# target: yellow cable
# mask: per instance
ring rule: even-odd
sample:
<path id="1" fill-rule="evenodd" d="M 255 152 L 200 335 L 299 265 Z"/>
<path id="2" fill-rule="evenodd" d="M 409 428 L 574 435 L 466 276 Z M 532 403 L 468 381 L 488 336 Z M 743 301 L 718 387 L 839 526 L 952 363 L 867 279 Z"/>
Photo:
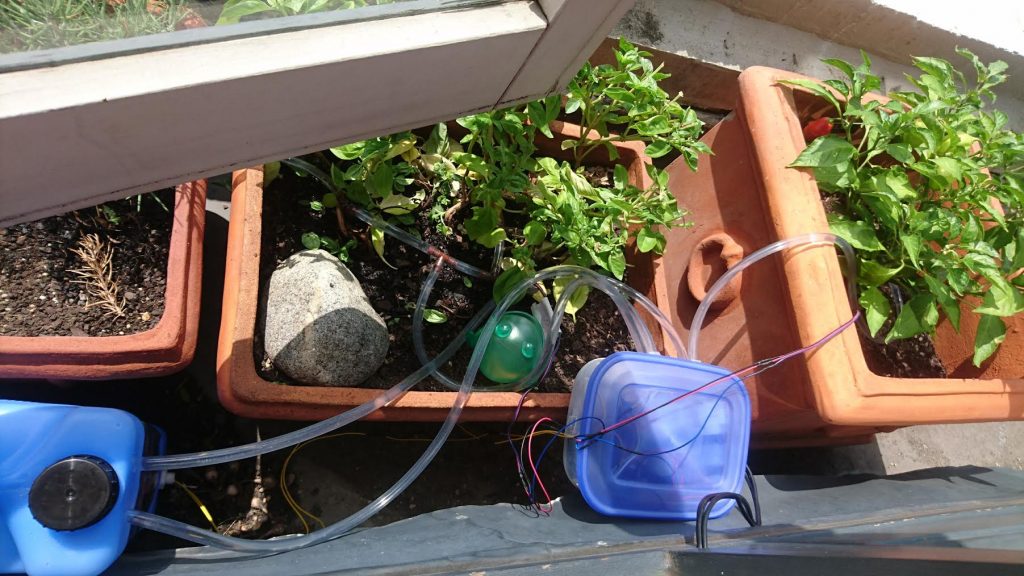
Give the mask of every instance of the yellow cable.
<path id="1" fill-rule="evenodd" d="M 282 493 L 285 499 L 302 524 L 307 534 L 311 531 L 309 524 L 306 520 L 306 516 L 313 520 L 323 528 L 325 524 L 322 519 L 303 508 L 295 499 L 292 495 L 286 481 L 287 468 L 293 456 L 300 450 L 309 444 L 323 440 L 345 436 L 365 436 L 365 433 L 355 432 L 342 432 L 318 437 L 301 443 L 293 447 L 284 461 L 279 476 L 279 484 Z"/>
<path id="2" fill-rule="evenodd" d="M 366 433 L 356 432 L 342 432 L 318 437 L 301 443 L 293 447 L 283 462 L 279 476 L 279 485 L 285 500 L 303 525 L 306 534 L 310 533 L 310 524 L 306 521 L 307 517 L 319 524 L 321 528 L 325 527 L 324 521 L 301 506 L 291 493 L 286 481 L 287 469 L 291 460 L 299 450 L 312 443 L 343 436 L 366 436 Z M 447 440 L 451 442 L 460 442 L 473 441 L 487 437 L 486 433 L 475 434 L 470 431 L 460 424 L 458 427 L 469 437 Z M 404 442 L 428 442 L 433 439 L 409 438 L 404 438 L 385 436 L 386 440 Z"/>
<path id="3" fill-rule="evenodd" d="M 533 436 L 550 435 L 556 435 L 561 438 L 566 439 L 572 439 L 576 437 L 564 432 L 559 432 L 555 430 L 538 430 Z M 520 435 L 518 436 L 512 436 L 510 440 L 517 441 L 523 440 L 529 436 L 527 435 Z M 494 442 L 495 445 L 503 444 L 509 441 L 508 437 L 505 439 Z"/>
<path id="4" fill-rule="evenodd" d="M 197 505 L 204 516 L 209 522 L 214 532 L 217 532 L 217 526 L 211 514 L 204 503 L 199 498 L 196 494 L 183 483 L 179 481 L 175 481 L 175 484 L 181 488 L 193 501 Z"/>

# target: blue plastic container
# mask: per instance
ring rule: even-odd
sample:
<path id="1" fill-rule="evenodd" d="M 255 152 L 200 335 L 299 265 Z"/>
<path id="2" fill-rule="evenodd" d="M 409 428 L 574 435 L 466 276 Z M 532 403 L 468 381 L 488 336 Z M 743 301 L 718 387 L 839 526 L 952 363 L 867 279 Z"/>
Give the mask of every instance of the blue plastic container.
<path id="1" fill-rule="evenodd" d="M 579 443 L 569 440 L 565 441 L 564 464 L 569 479 L 578 486 L 589 505 L 600 513 L 611 516 L 675 520 L 694 520 L 700 499 L 713 492 L 741 492 L 748 451 L 751 415 L 749 398 L 742 382 L 733 376 L 588 442 Z M 576 378 L 569 408 L 568 434 L 588 435 L 657 406 L 713 380 L 730 375 L 730 371 L 714 365 L 649 354 L 621 352 L 587 364 Z M 720 502 L 711 512 L 712 519 L 724 515 L 736 504 L 732 500 Z"/>
<path id="2" fill-rule="evenodd" d="M 132 415 L 118 410 L 0 400 L 0 574 L 27 573 L 33 576 L 87 576 L 101 573 L 120 555 L 128 540 L 130 528 L 126 513 L 136 505 L 145 435 L 144 425 Z M 102 472 L 115 481 L 109 484 L 112 503 L 95 522 L 77 529 L 55 530 L 43 525 L 29 505 L 30 496 L 37 478 L 56 463 L 75 457 L 101 463 Z M 67 491 L 75 489 L 74 482 L 67 482 Z"/>

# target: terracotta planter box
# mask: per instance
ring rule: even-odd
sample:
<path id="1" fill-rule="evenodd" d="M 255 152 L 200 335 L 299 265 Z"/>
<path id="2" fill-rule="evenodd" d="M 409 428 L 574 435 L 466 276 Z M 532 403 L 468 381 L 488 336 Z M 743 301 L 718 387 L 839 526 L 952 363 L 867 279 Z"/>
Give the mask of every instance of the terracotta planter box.
<path id="1" fill-rule="evenodd" d="M 234 413 L 245 417 L 300 420 L 323 419 L 376 398 L 382 392 L 375 389 L 289 385 L 264 380 L 257 372 L 253 359 L 253 336 L 257 319 L 263 183 L 262 169 L 241 170 L 234 174 L 231 216 L 229 227 L 222 319 L 218 349 L 217 376 L 219 398 L 222 404 Z M 368 420 L 439 421 L 445 418 L 455 398 L 455 392 L 421 392 L 414 388 L 396 402 L 369 415 Z M 521 395 L 509 392 L 480 392 L 472 395 L 461 419 L 473 421 L 506 421 L 510 419 Z M 522 421 L 534 420 L 543 416 L 564 417 L 569 399 L 568 393 L 533 393 L 526 402 L 520 415 Z M 631 176 L 638 185 L 646 186 L 651 183 L 643 165 L 649 161 L 638 144 L 619 144 L 620 161 L 628 166 Z M 634 254 L 629 256 L 631 283 L 648 294 L 654 294 L 652 277 L 655 264 L 650 257 Z M 579 127 L 555 123 L 552 130 L 568 135 L 579 135 Z M 554 156 L 562 154 L 557 142 L 542 141 L 542 152 Z M 603 162 L 596 151 L 595 162 Z"/>
<path id="2" fill-rule="evenodd" d="M 76 336 L 0 337 L 0 378 L 27 378 L 77 380 L 98 380 L 156 376 L 173 373 L 186 367 L 192 360 L 196 344 L 201 294 L 202 259 L 205 219 L 206 182 L 201 180 L 177 186 L 176 192 L 166 282 L 164 312 L 156 326 L 143 332 L 121 336 L 81 337 Z"/>
<path id="3" fill-rule="evenodd" d="M 740 98 L 734 112 L 704 136 L 716 155 L 702 158 L 696 174 L 679 164 L 668 169 L 681 203 L 691 210 L 695 227 L 670 232 L 664 265 L 665 293 L 659 296 L 685 339 L 702 292 L 723 270 L 757 249 L 779 239 L 828 230 L 826 215 L 811 171 L 786 168 L 805 146 L 801 127 L 809 112 L 823 107 L 810 95 L 776 84 L 779 79 L 800 77 L 787 72 L 757 67 L 740 74 Z M 764 441 L 815 437 L 840 442 L 894 427 L 916 424 L 1024 419 L 1024 382 L 1020 364 L 993 378 L 900 379 L 879 376 L 868 370 L 856 330 L 850 330 L 802 360 L 792 361 L 747 382 L 753 404 L 754 432 Z M 768 259 L 743 272 L 720 309 L 710 314 L 701 333 L 700 359 L 736 368 L 817 340 L 851 317 L 844 280 L 832 246 L 798 248 Z M 999 357 L 1020 351 L 1020 318 L 1015 318 Z M 965 321 L 965 335 L 951 335 L 962 347 L 970 347 L 974 337 Z M 960 375 L 964 368 L 949 364 L 950 374 Z M 950 336 L 951 330 L 940 328 L 939 339 Z"/>

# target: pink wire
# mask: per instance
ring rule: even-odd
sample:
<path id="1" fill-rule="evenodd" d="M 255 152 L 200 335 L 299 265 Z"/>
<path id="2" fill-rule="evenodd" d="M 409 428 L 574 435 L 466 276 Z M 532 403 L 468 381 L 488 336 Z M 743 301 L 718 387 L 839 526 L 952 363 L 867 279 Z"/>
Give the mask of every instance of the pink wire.
<path id="1" fill-rule="evenodd" d="M 551 499 L 546 487 L 540 477 L 532 456 L 532 444 L 534 436 L 539 425 L 545 422 L 553 422 L 552 418 L 544 417 L 534 423 L 529 434 L 529 440 L 527 443 L 527 458 L 537 483 L 544 495 L 548 508 L 546 509 L 539 503 L 535 504 L 536 509 L 547 516 L 554 509 L 550 503 Z"/>
<path id="2" fill-rule="evenodd" d="M 826 343 L 857 321 L 860 316 L 859 309 L 851 319 L 845 322 L 812 344 L 784 354 L 759 361 L 721 377 L 713 380 L 680 395 L 660 405 L 611 425 L 597 432 L 580 437 L 577 441 L 598 436 L 617 429 L 673 403 L 723 381 L 734 378 L 752 369 L 773 367 L 795 356 L 805 353 Z"/>

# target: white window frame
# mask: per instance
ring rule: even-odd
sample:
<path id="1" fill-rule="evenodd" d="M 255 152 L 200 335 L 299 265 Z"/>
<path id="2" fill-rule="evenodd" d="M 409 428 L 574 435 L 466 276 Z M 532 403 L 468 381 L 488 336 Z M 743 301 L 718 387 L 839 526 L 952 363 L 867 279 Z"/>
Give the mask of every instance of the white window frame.
<path id="1" fill-rule="evenodd" d="M 332 25 L 27 69 L 0 74 L 0 227 L 47 216 L 376 135 L 412 128 L 474 112 L 531 100 L 564 88 L 574 73 L 628 9 L 634 0 L 517 0 L 504 3 Z"/>

